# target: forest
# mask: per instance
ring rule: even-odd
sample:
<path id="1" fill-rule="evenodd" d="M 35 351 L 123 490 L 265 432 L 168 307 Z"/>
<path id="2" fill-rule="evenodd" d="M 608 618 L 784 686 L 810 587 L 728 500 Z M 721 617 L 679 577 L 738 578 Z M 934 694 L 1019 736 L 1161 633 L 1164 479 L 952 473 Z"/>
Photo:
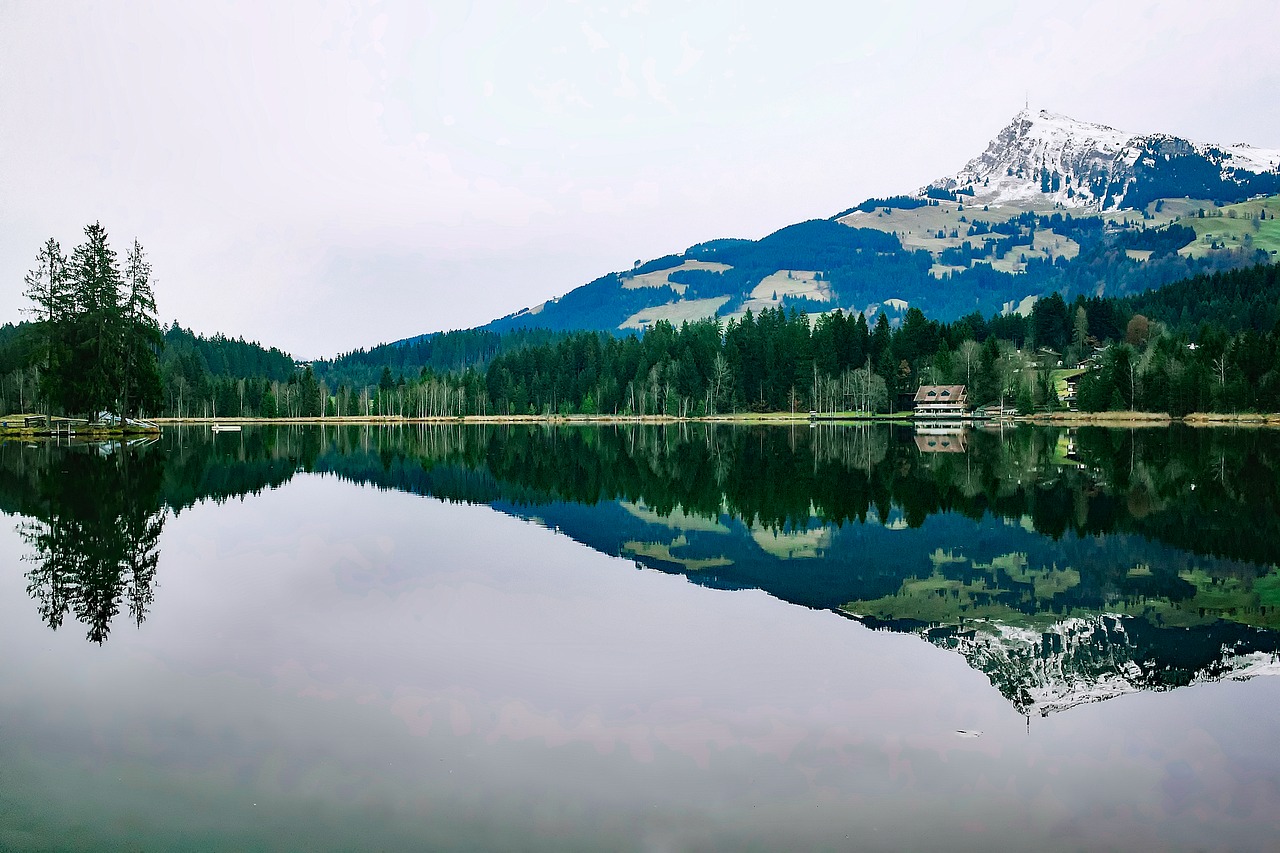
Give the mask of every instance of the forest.
<path id="1" fill-rule="evenodd" d="M 1074 367 L 1079 372 L 1079 406 L 1087 411 L 1130 409 L 1185 414 L 1194 411 L 1279 411 L 1280 403 L 1280 284 L 1274 264 L 1201 276 L 1140 295 L 1121 299 L 1079 296 L 1069 304 L 1056 293 L 1037 302 L 1028 316 L 972 314 L 949 324 L 930 320 L 913 307 L 895 328 L 882 313 L 870 325 L 864 316 L 835 312 L 812 319 L 800 310 L 769 309 L 723 326 L 714 319 L 674 326 L 659 322 L 642 336 L 621 337 L 593 332 L 570 333 L 555 341 L 498 355 L 484 369 L 484 393 L 477 392 L 474 371 L 443 379 L 457 388 L 456 409 L 497 414 L 611 414 L 692 416 L 749 411 L 891 412 L 902 408 L 919 384 L 966 384 L 974 405 L 999 404 L 1027 413 L 1062 407 L 1057 379 Z"/>
<path id="2" fill-rule="evenodd" d="M 186 417 L 267 417 L 523 415 L 593 414 L 688 417 L 750 412 L 892 413 L 906 408 L 920 384 L 965 384 L 972 405 L 998 405 L 1025 413 L 1061 409 L 1064 378 L 1077 378 L 1077 405 L 1085 411 L 1138 410 L 1170 413 L 1280 411 L 1280 285 L 1275 264 L 1196 275 L 1159 289 L 1123 298 L 1077 296 L 1069 302 L 1056 292 L 1037 301 L 1027 316 L 971 314 L 941 323 L 912 306 L 899 321 L 838 311 L 811 316 L 801 307 L 783 305 L 722 322 L 718 317 L 679 325 L 658 322 L 640 334 L 518 329 L 504 333 L 484 329 L 443 333 L 301 365 L 279 349 L 220 335 L 205 338 L 174 323 L 162 333 L 156 319 L 149 264 L 136 240 L 121 267 L 100 225 L 86 227 L 86 242 L 66 259 L 54 239 L 42 246 L 27 282 L 33 322 L 0 327 L 0 403 L 6 411 L 99 412 Z M 827 223 L 829 234 L 817 240 L 812 223 L 779 232 L 768 241 L 720 241 L 700 250 L 713 257 L 732 257 L 736 269 L 766 268 L 773 245 L 798 240 L 819 267 L 849 251 L 875 253 L 886 236 Z M 1127 238 L 1168 253 L 1185 234 L 1142 237 L 1141 231 Z M 1072 223 L 1062 220 L 1043 224 L 1069 230 Z"/>

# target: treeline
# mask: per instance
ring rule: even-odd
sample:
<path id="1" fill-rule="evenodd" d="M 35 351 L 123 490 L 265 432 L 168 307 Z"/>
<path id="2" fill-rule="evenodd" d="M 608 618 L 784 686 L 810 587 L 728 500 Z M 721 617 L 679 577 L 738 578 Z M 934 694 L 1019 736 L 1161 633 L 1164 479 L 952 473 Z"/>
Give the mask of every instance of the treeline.
<path id="1" fill-rule="evenodd" d="M 161 360 L 162 373 L 180 362 L 192 364 L 199 371 L 216 378 L 239 378 L 260 377 L 275 381 L 286 381 L 295 370 L 295 362 L 290 355 L 274 347 L 268 348 L 255 341 L 247 342 L 243 337 L 231 338 L 221 334 L 205 336 L 183 328 L 175 321 L 163 334 L 164 345 Z"/>
<path id="2" fill-rule="evenodd" d="M 332 359 L 315 361 L 313 365 L 318 377 L 331 386 L 360 387 L 379 383 L 384 370 L 389 370 L 395 377 L 417 376 L 425 370 L 436 373 L 448 373 L 483 367 L 498 354 L 532 345 L 549 342 L 559 337 L 559 333 L 543 328 L 521 328 L 503 334 L 489 329 L 458 330 L 423 336 L 405 341 L 354 350 Z"/>
<path id="3" fill-rule="evenodd" d="M 938 206 L 938 199 L 955 200 L 954 194 L 947 191 L 942 191 L 946 195 L 938 195 L 932 190 L 925 199 L 916 196 L 898 195 L 881 198 L 873 197 L 866 200 L 854 207 L 846 209 L 835 215 L 830 219 L 837 220 L 854 212 L 873 212 L 879 209 L 894 209 L 909 210 L 927 206 Z"/>
<path id="4" fill-rule="evenodd" d="M 300 410 L 303 393 L 300 386 L 305 376 L 286 352 L 218 334 L 208 338 L 174 324 L 162 334 L 155 333 L 159 353 L 155 396 L 147 406 L 132 410 L 146 416 L 168 415 L 195 416 L 255 416 Z M 55 414 L 74 413 L 60 406 L 56 392 L 52 400 L 44 395 L 46 371 L 42 368 L 43 328 L 40 323 L 25 323 L 0 326 L 0 412 L 50 411 Z M 317 399 L 320 385 L 315 380 Z"/>
<path id="5" fill-rule="evenodd" d="M 175 322 L 164 332 L 160 366 L 164 397 L 164 413 L 177 416 L 262 415 L 269 411 L 279 414 L 280 387 L 296 383 L 294 362 L 291 356 L 274 347 L 268 349 L 256 342 L 247 342 L 242 338 L 233 339 L 220 334 L 207 337 L 182 328 Z"/>
<path id="6" fill-rule="evenodd" d="M 1013 345 L 996 337 L 1011 324 L 975 315 L 947 325 L 930 321 L 917 309 L 910 309 L 900 327 L 893 329 L 884 313 L 870 327 L 863 315 L 834 312 L 812 320 L 801 310 L 766 309 L 721 326 L 715 319 L 683 324 L 679 329 L 661 321 L 640 337 L 618 338 L 596 333 L 574 333 L 553 344 L 533 347 L 494 359 L 486 373 L 490 412 L 509 414 L 599 414 L 695 416 L 747 411 L 891 411 L 923 381 L 938 383 L 960 382 L 974 386 L 982 403 L 1012 393 L 1017 363 Z"/>
<path id="7" fill-rule="evenodd" d="M 1130 314 L 1142 314 L 1163 323 L 1175 332 L 1191 335 L 1203 328 L 1215 328 L 1232 336 L 1247 331 L 1263 334 L 1273 331 L 1280 320 L 1280 266 L 1272 264 L 1231 272 L 1198 275 L 1127 299 L 1122 302 L 1123 310 Z"/>
<path id="8" fill-rule="evenodd" d="M 835 312 L 812 319 L 800 310 L 767 309 L 721 326 L 716 319 L 674 326 L 661 321 L 642 336 L 619 337 L 583 331 L 494 357 L 484 372 L 482 394 L 477 371 L 429 380 L 457 390 L 437 392 L 445 414 L 596 414 L 694 416 L 747 411 L 891 412 L 908 405 L 920 384 L 965 384 L 972 405 L 997 404 L 1027 413 L 1063 407 L 1063 380 L 1077 367 L 1080 406 L 1088 410 L 1130 408 L 1171 412 L 1280 410 L 1280 338 L 1276 324 L 1280 293 L 1275 266 L 1260 267 L 1197 277 L 1162 291 L 1126 300 L 1079 296 L 1069 304 L 1056 293 L 1038 301 L 1027 317 L 969 315 L 949 324 L 932 321 L 912 307 L 895 329 L 883 313 L 870 325 L 863 315 Z M 1203 313 L 1196 305 L 1212 293 L 1239 305 L 1222 324 L 1207 320 L 1191 330 L 1185 320 Z"/>
<path id="9" fill-rule="evenodd" d="M 214 383 L 209 401 L 185 414 L 293 416 L 393 415 L 406 416 L 601 414 L 687 417 L 751 411 L 891 412 L 907 407 L 919 384 L 965 384 L 972 405 L 997 404 L 1027 413 L 1064 407 L 1064 372 L 1077 366 L 1079 406 L 1087 410 L 1135 408 L 1170 412 L 1280 410 L 1276 326 L 1280 293 L 1276 266 L 1198 276 L 1144 296 L 1121 299 L 1081 296 L 1069 303 L 1056 293 L 1038 301 L 1028 316 L 971 314 L 951 323 L 938 323 L 912 308 L 895 328 L 882 313 L 870 324 L 863 315 L 834 312 L 813 319 L 800 310 L 768 309 L 722 325 L 713 319 L 675 326 L 660 322 L 643 334 L 621 338 L 602 332 L 538 333 L 493 339 L 487 331 L 451 335 L 461 352 L 474 340 L 493 353 L 483 365 L 439 371 L 407 361 L 405 374 L 383 365 L 376 381 L 329 383 L 321 370 L 294 372 L 285 381 L 226 380 Z"/>
<path id="10" fill-rule="evenodd" d="M 723 323 L 716 318 L 675 326 L 662 321 L 640 335 L 538 330 L 453 332 L 351 353 L 313 366 L 297 366 L 286 353 L 237 338 L 199 336 L 174 324 L 162 334 L 156 321 L 149 266 L 136 240 L 122 269 L 100 225 L 85 228 L 86 242 L 66 259 L 54 239 L 43 245 L 27 282 L 34 322 L 0 328 L 0 401 L 5 409 L 91 414 L 101 411 L 212 417 L 295 417 L 604 414 L 687 417 L 750 411 L 893 412 L 907 407 L 920 384 L 965 384 L 972 405 L 996 404 L 1026 412 L 1060 408 L 1069 369 L 1076 368 L 1078 404 L 1083 410 L 1140 409 L 1182 414 L 1193 411 L 1280 411 L 1280 283 L 1275 265 L 1198 275 L 1155 291 L 1121 299 L 1082 295 L 1069 302 L 1055 292 L 1037 302 L 1028 316 L 971 313 L 951 322 L 937 322 L 913 306 L 896 325 L 882 312 L 872 323 L 861 313 L 830 312 L 813 318 L 800 306 L 784 304 Z M 718 240 L 690 250 L 704 259 L 730 261 L 735 271 L 772 269 L 778 252 L 799 253 L 836 280 L 855 271 L 832 265 L 848 253 L 900 264 L 904 256 L 881 252 L 896 242 L 892 236 L 817 221 L 784 229 L 761 241 Z M 1177 264 L 1176 245 L 1186 234 L 1135 239 Z M 1026 216 L 1012 227 L 1071 229 L 1069 218 Z M 700 272 L 688 284 L 711 287 L 713 279 L 741 274 Z"/>

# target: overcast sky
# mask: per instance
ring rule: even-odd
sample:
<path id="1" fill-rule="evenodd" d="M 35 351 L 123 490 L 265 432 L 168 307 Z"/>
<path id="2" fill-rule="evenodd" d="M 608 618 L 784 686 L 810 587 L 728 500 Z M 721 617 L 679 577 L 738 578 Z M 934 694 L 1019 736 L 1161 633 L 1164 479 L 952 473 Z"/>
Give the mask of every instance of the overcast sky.
<path id="1" fill-rule="evenodd" d="M 875 3 L 679 2 L 84 3 L 0 1 L 0 322 L 19 319 L 23 274 L 49 235 L 70 251 L 87 223 L 100 219 L 121 252 L 135 235 L 151 255 L 162 322 L 250 337 L 309 359 L 428 331 L 473 326 L 557 295 L 604 273 L 717 236 L 758 237 L 798 220 L 827 216 L 872 196 L 913 190 L 977 155 L 1030 96 L 1030 105 L 1134 131 L 1166 131 L 1199 140 L 1280 147 L 1280 4 L 1272 2 Z"/>

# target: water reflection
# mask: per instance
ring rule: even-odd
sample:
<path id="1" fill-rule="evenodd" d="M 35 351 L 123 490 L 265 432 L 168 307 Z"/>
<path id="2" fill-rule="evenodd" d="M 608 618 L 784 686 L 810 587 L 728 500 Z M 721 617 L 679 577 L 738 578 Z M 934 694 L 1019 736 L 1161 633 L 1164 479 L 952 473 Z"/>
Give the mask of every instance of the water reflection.
<path id="1" fill-rule="evenodd" d="M 29 515 L 18 530 L 30 553 L 25 559 L 34 565 L 26 572 L 27 587 L 45 623 L 56 630 L 70 613 L 86 628 L 89 641 L 101 644 L 108 636 L 112 622 L 123 608 L 135 624 L 141 625 L 153 600 L 160 540 L 165 518 L 161 502 L 163 458 L 159 451 L 116 444 L 101 444 L 64 449 L 33 447 L 37 458 L 24 452 L 7 458 L 17 464 L 5 471 L 22 481 L 23 504 L 20 511 Z"/>
<path id="2" fill-rule="evenodd" d="M 761 589 L 788 602 L 836 611 L 879 628 L 908 632 L 961 654 L 1022 712 L 1043 714 L 1126 693 L 1274 672 L 1280 642 L 1280 481 L 1280 437 L 1271 432 L 1170 428 L 1139 430 L 1026 428 L 933 435 L 898 428 L 825 424 L 810 428 L 737 428 L 685 424 L 666 427 L 463 426 L 258 428 L 217 436 L 204 429 L 172 429 L 153 447 L 0 446 L 0 508 L 26 517 L 20 528 L 30 551 L 29 590 L 48 626 L 58 628 L 70 612 L 100 644 L 123 609 L 140 625 L 152 601 L 164 518 L 202 500 L 220 501 L 277 487 L 303 472 L 453 501 L 484 505 L 549 526 L 592 548 L 714 589 Z"/>

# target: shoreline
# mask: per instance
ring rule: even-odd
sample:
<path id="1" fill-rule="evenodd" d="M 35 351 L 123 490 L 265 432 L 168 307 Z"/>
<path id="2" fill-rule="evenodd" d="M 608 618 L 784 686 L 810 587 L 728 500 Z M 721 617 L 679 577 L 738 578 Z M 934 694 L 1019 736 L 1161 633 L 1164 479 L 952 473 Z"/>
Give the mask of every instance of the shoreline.
<path id="1" fill-rule="evenodd" d="M 1280 413 L 1192 413 L 1180 418 L 1162 413 L 1130 411 L 1108 412 L 1052 412 L 993 419 L 958 418 L 954 419 L 917 419 L 910 413 L 863 415 L 852 413 L 823 414 L 811 419 L 809 413 L 740 413 L 691 417 L 659 415 L 481 415 L 420 417 L 376 416 L 274 418 L 245 417 L 241 418 L 152 418 L 157 425 L 370 425 L 457 424 L 654 425 L 697 423 L 736 425 L 789 425 L 815 423 L 882 423 L 907 426 L 912 425 L 971 427 L 1005 424 L 1029 424 L 1047 426 L 1155 427 L 1176 424 L 1198 427 L 1229 426 L 1280 427 Z"/>
<path id="2" fill-rule="evenodd" d="M 1166 413 L 1119 411 L 1093 413 L 1059 412 L 991 419 L 960 418 L 952 419 L 915 419 L 911 413 L 865 415 L 837 413 L 811 418 L 808 413 L 740 413 L 699 417 L 599 415 L 479 415 L 412 418 L 399 416 L 266 418 L 252 417 L 220 418 L 169 417 L 151 419 L 158 427 L 231 425 L 238 426 L 290 425 L 325 426 L 381 426 L 427 424 L 513 425 L 522 424 L 604 426 L 628 425 L 721 424 L 728 426 L 756 426 L 817 424 L 887 424 L 899 426 L 925 426 L 941 429 L 1030 425 L 1067 427 L 1096 426 L 1118 428 L 1153 428 L 1181 424 L 1195 428 L 1231 427 L 1236 428 L 1280 428 L 1280 413 L 1193 413 L 1183 417 L 1174 417 Z M 79 428 L 71 435 L 75 438 L 111 438 L 155 436 L 160 430 L 104 428 Z M 0 438 L 37 438 L 60 437 L 67 433 L 48 430 L 18 427 L 0 427 Z"/>

